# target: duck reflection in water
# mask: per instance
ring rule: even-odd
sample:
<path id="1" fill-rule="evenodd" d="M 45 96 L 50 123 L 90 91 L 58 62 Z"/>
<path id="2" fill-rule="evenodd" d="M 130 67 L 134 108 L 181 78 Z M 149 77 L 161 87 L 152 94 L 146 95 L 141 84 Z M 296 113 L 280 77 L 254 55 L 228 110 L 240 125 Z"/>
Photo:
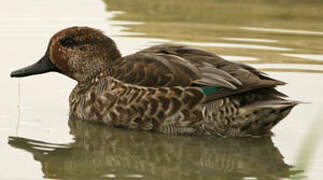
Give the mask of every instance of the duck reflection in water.
<path id="1" fill-rule="evenodd" d="M 100 179 L 106 178 L 112 175 L 120 178 L 124 178 L 133 174 L 140 175 L 148 179 L 212 179 L 216 178 L 225 179 L 242 179 L 245 177 L 256 177 L 260 179 L 278 179 L 282 177 L 289 177 L 298 172 L 290 170 L 291 167 L 284 162 L 281 154 L 278 149 L 274 146 L 270 137 L 254 138 L 216 138 L 208 139 L 204 137 L 178 136 L 170 136 L 159 134 L 146 133 L 109 128 L 95 124 L 90 123 L 70 117 L 69 124 L 70 128 L 70 132 L 75 138 L 73 143 L 67 144 L 56 144 L 18 137 L 10 137 L 8 143 L 13 147 L 27 151 L 33 154 L 34 159 L 40 162 L 42 166 L 42 170 L 45 178 L 53 178 L 66 179 L 75 178 L 82 179 L 95 178 Z"/>

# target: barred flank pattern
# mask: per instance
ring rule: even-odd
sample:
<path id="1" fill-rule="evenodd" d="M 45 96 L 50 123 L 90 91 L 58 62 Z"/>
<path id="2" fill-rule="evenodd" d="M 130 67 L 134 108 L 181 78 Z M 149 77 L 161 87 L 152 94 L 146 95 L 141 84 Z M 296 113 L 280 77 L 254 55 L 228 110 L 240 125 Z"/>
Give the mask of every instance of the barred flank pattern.
<path id="1" fill-rule="evenodd" d="M 203 121 L 203 115 L 201 112 L 201 105 L 204 99 L 204 95 L 199 88 L 189 87 L 172 87 L 162 88 L 144 87 L 133 85 L 123 83 L 111 77 L 102 77 L 98 81 L 94 81 L 85 94 L 78 94 L 82 89 L 75 88 L 70 97 L 71 112 L 78 117 L 83 119 L 106 124 L 111 126 L 142 130 L 150 130 L 162 132 L 170 134 L 188 134 L 194 132 L 194 128 Z"/>

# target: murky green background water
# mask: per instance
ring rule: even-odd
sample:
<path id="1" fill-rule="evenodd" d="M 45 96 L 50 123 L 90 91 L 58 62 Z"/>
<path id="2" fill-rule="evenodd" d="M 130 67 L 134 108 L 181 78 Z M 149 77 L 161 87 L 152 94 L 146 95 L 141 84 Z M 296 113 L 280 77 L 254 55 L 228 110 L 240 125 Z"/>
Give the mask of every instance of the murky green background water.
<path id="1" fill-rule="evenodd" d="M 323 175 L 323 144 L 321 139 L 323 124 L 323 73 L 323 2 L 319 0 L 235 0 L 205 0 L 201 1 L 189 0 L 184 1 L 176 0 L 95 0 L 45 1 L 37 0 L 21 1 L 4 1 L 0 7 L 0 47 L 1 51 L 0 72 L 1 91 L 0 96 L 0 179 L 193 179 L 320 179 Z M 9 75 L 12 70 L 34 62 L 42 56 L 46 49 L 49 38 L 60 29 L 75 25 L 91 26 L 101 29 L 115 40 L 124 56 L 154 44 L 168 42 L 185 44 L 210 50 L 230 60 L 244 62 L 264 70 L 272 76 L 290 83 L 279 89 L 290 95 L 291 98 L 312 103 L 297 106 L 288 117 L 273 129 L 275 135 L 271 138 L 224 139 L 201 137 L 171 137 L 163 135 L 108 128 L 68 118 L 68 95 L 76 82 L 54 73 L 22 79 L 10 79 Z"/>

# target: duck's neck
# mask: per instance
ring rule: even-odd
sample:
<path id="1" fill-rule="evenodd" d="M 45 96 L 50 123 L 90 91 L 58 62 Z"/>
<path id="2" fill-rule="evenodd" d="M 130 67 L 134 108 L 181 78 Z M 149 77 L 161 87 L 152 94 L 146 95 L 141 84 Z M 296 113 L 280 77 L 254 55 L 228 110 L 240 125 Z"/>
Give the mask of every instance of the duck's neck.
<path id="1" fill-rule="evenodd" d="M 91 80 L 92 81 L 99 76 L 101 75 L 99 74 L 103 74 L 106 76 L 110 76 L 111 74 L 112 69 L 114 65 L 121 57 L 121 55 L 118 49 L 116 48 L 111 48 L 111 51 L 109 48 L 109 52 L 107 52 L 106 56 L 102 56 L 108 59 L 104 60 L 96 60 L 89 62 L 86 66 L 84 66 L 81 72 L 80 74 L 79 72 L 78 78 L 74 78 L 78 81 L 78 84 L 91 84 Z M 90 64 L 92 63 L 91 62 L 96 62 L 94 63 Z"/>
<path id="2" fill-rule="evenodd" d="M 97 71 L 94 71 L 90 74 L 83 79 L 85 80 L 79 81 L 78 80 L 77 88 L 76 88 L 78 92 L 84 92 L 88 90 L 92 85 L 97 83 L 97 81 L 103 77 L 109 76 L 109 71 L 107 66 L 105 69 Z"/>
<path id="3" fill-rule="evenodd" d="M 109 64 L 113 63 L 117 60 L 121 58 L 122 56 L 119 50 L 115 44 L 113 44 L 115 45 L 109 48 L 109 52 L 108 53 L 110 57 Z"/>

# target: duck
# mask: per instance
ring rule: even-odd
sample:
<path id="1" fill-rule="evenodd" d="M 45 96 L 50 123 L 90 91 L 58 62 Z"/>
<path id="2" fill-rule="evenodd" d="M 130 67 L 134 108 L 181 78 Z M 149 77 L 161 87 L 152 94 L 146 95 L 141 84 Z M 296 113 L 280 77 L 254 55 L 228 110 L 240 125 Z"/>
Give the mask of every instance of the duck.
<path id="1" fill-rule="evenodd" d="M 246 64 L 228 61 L 212 53 L 198 48 L 175 44 L 164 44 L 156 45 L 126 56 L 122 56 L 115 42 L 100 30 L 94 28 L 74 26 L 61 30 L 52 36 L 45 53 L 40 60 L 31 65 L 12 72 L 11 77 L 18 78 L 50 72 L 58 72 L 78 82 L 69 96 L 70 115 L 78 119 L 101 124 L 111 127 L 117 127 L 141 131 L 148 131 L 162 133 L 170 135 L 200 135 L 226 137 L 255 137 L 271 135 L 272 128 L 289 114 L 292 109 L 299 102 L 289 100 L 285 94 L 276 90 L 277 86 L 285 85 L 285 82 L 272 78 L 268 75 Z"/>

